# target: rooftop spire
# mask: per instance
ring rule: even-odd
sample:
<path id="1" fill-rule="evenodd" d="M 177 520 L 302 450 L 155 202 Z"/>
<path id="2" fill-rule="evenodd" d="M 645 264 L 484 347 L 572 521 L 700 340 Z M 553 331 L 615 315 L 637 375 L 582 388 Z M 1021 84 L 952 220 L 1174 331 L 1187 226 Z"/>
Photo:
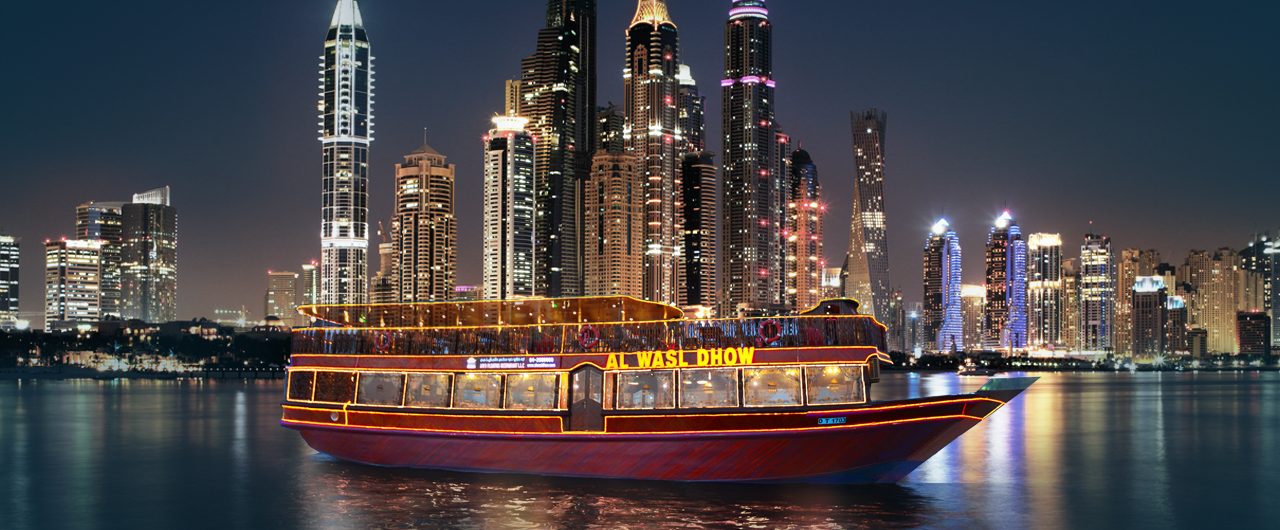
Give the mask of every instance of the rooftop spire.
<path id="1" fill-rule="evenodd" d="M 330 28 L 342 26 L 352 26 L 358 28 L 363 28 L 363 20 L 356 0 L 339 0 L 334 12 Z"/>
<path id="2" fill-rule="evenodd" d="M 635 26 L 642 23 L 648 23 L 654 26 L 662 24 L 674 24 L 670 16 L 665 0 L 639 0 L 636 14 L 632 22 L 631 26 Z"/>

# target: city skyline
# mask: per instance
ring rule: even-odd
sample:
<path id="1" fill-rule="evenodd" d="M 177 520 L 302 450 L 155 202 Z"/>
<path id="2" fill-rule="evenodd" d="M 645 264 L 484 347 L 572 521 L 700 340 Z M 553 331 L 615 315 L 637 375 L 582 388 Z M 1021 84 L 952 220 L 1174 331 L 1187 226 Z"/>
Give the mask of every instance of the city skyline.
<path id="1" fill-rule="evenodd" d="M 1047 162 L 1019 167 L 1015 160 L 998 163 L 995 171 L 978 161 L 994 156 L 979 150 L 958 157 L 955 148 L 930 147 L 954 139 L 936 136 L 948 128 L 924 126 L 912 100 L 925 106 L 938 104 L 935 99 L 916 93 L 909 99 L 886 96 L 890 91 L 882 86 L 864 92 L 843 87 L 841 98 L 812 97 L 831 90 L 828 84 L 802 79 L 803 65 L 812 66 L 814 32 L 799 30 L 824 23 L 823 18 L 789 3 L 771 2 L 771 17 L 779 18 L 777 44 L 778 82 L 788 89 L 779 93 L 780 107 L 797 116 L 821 115 L 823 108 L 838 116 L 847 110 L 873 106 L 884 109 L 894 116 L 894 140 L 888 144 L 887 210 L 896 235 L 913 235 L 941 213 L 960 225 L 959 232 L 973 234 L 1005 205 L 1014 211 L 1027 231 L 1061 232 L 1065 241 L 1075 242 L 1090 229 L 1089 219 L 1097 220 L 1091 231 L 1107 234 L 1115 241 L 1114 248 L 1158 248 L 1175 265 L 1190 248 L 1244 247 L 1250 233 L 1271 228 L 1278 223 L 1262 214 L 1269 186 L 1278 186 L 1260 168 L 1248 172 L 1229 168 L 1250 157 L 1263 157 L 1264 150 L 1226 149 L 1219 186 L 1204 200 L 1200 193 L 1189 194 L 1206 203 L 1231 201 L 1230 206 L 1196 209 L 1197 203 L 1139 185 L 1145 180 L 1134 176 L 1113 188 L 1115 202 L 1069 208 L 1055 195 L 1072 195 L 1074 189 L 1107 180 L 1105 169 L 1099 176 L 1079 175 L 1063 181 L 1061 170 Z M 220 171 L 234 184 L 211 187 L 192 177 L 176 178 L 160 169 L 177 161 L 168 157 L 180 153 L 200 159 L 204 152 L 198 133 L 190 142 L 153 150 L 126 149 L 106 166 L 130 169 L 95 173 L 96 183 L 63 173 L 67 166 L 18 168 L 17 172 L 44 177 L 28 181 L 5 183 L 17 193 L 6 194 L 6 212 L 18 212 L 15 197 L 39 211 L 34 215 L 0 217 L 4 232 L 30 242 L 72 234 L 65 211 L 95 197 L 119 195 L 119 189 L 140 189 L 170 182 L 182 196 L 203 195 L 191 204 L 183 203 L 183 293 L 179 301 L 179 318 L 210 315 L 216 307 L 237 307 L 261 297 L 261 270 L 284 268 L 317 258 L 314 173 L 302 170 L 315 165 L 314 142 L 306 106 L 273 103 L 262 128 L 280 127 L 303 134 L 273 134 L 262 170 L 241 170 L 253 175 L 268 176 L 260 193 L 282 207 L 273 210 L 244 197 L 254 187 Z M 454 84 L 490 95 L 478 99 L 484 107 L 454 124 L 448 120 L 396 116 L 390 132 L 380 135 L 383 148 L 376 150 L 370 166 L 372 220 L 389 218 L 394 161 L 413 147 L 423 125 L 441 139 L 437 146 L 459 164 L 460 271 L 471 273 L 458 278 L 460 283 L 475 285 L 480 251 L 468 241 L 475 241 L 480 222 L 477 194 L 479 165 L 472 155 L 475 138 L 484 131 L 484 120 L 500 102 L 501 95 L 484 80 L 468 78 Z M 408 90 L 405 80 L 415 49 L 428 49 L 405 46 L 408 36 L 391 22 L 401 13 L 418 8 L 366 0 L 361 4 L 366 24 L 380 43 L 380 108 L 415 109 L 425 101 L 471 100 L 457 90 L 426 95 L 422 89 Z M 825 201 L 832 206 L 825 220 L 829 226 L 839 227 L 848 216 L 852 159 L 848 149 L 848 133 L 842 119 L 819 120 L 788 118 L 786 127 L 823 165 Z M 683 54 L 696 72 L 717 72 L 724 6 L 671 2 L 672 15 L 681 23 Z M 511 12 L 514 39 L 494 51 L 495 79 L 509 78 L 531 45 L 545 13 L 540 3 L 506 2 L 501 4 Z M 918 257 L 909 242 L 891 235 L 893 284 L 907 289 L 907 300 L 917 300 Z M 270 75 L 271 85 L 262 91 L 269 101 L 282 101 L 314 86 L 314 69 L 287 66 Z M 622 29 L 633 5 L 601 6 L 599 47 L 616 51 L 622 40 Z M 268 16 L 286 13 L 292 16 L 269 21 L 292 29 L 302 20 L 328 19 L 333 5 L 286 3 L 264 7 Z M 320 24 L 298 28 L 299 42 L 288 36 L 279 48 L 304 51 L 300 57 L 314 56 Z M 1129 199 L 1155 197 L 1162 206 L 1143 217 L 1141 208 L 1127 218 L 1106 213 Z M 863 6 L 829 9 L 823 16 L 847 10 L 924 23 L 891 9 Z M 955 193 L 933 191 L 929 183 L 949 186 L 1003 188 L 998 195 L 989 192 L 975 199 L 958 189 Z M 600 102 L 621 100 L 620 79 L 602 75 Z M 1127 168 L 1150 179 L 1174 178 L 1180 171 L 1165 171 L 1155 164 Z M 1020 189 L 1003 186 L 1002 175 L 1016 176 L 1020 173 L 1035 173 L 1034 185 Z M 24 269 L 38 271 L 39 245 L 23 246 Z M 836 264 L 847 246 L 833 238 L 827 245 L 827 261 Z M 23 274 L 23 292 L 41 293 L 40 274 Z M 616 53 L 601 54 L 601 72 L 617 72 L 620 59 Z M 65 139 L 58 144 L 76 143 L 77 135 L 53 125 L 53 136 Z M 23 313 L 39 312 L 40 297 L 24 296 Z M 1264 140 L 1265 134 L 1256 132 L 1235 137 L 1243 146 Z M 994 129 L 987 134 L 1008 143 L 1015 135 L 1011 132 Z M 887 72 L 874 69 L 858 69 L 872 79 L 885 80 Z M 986 146 L 998 146 L 1018 159 L 1019 151 L 992 139 Z M 702 93 L 714 99 L 716 92 L 703 75 Z M 850 78 L 853 86 L 866 88 L 873 80 Z M 940 159 L 939 167 L 931 168 L 917 159 Z M 59 190 L 42 192 L 43 180 L 53 182 Z M 1245 121 L 1267 122 L 1265 110 Z M 463 13 L 455 6 L 439 6 L 447 13 Z M 903 57 L 890 54 L 885 62 L 905 62 Z M 982 110 L 1001 116 L 1002 109 L 988 106 Z M 1187 121 L 1186 109 L 1178 109 L 1179 122 Z M 1177 211 L 1172 221 L 1156 214 Z M 708 101 L 707 109 L 719 108 L 718 102 Z M 1157 133 L 1155 124 L 1140 129 Z M 386 81 L 399 65 L 395 81 Z M 900 50 L 891 39 L 884 46 Z M 973 138 L 958 142 L 973 147 Z M 972 255 L 967 270 L 976 270 Z M 167 162 L 145 170 L 156 160 Z M 707 147 L 714 152 L 722 151 L 713 143 Z M 247 239 L 253 252 L 243 252 Z M 960 161 L 958 169 L 942 170 Z M 29 111 L 19 110 L 19 122 Z M 711 128 L 718 121 L 708 115 Z M 853 46 L 837 41 L 828 45 Z M 708 139 L 720 136 L 709 130 Z M 1055 193 L 1040 193 L 1046 186 Z M 975 283 L 971 273 L 965 282 Z M 790 61 L 798 63 L 784 71 Z M 1076 255 L 1067 250 L 1065 259 Z"/>

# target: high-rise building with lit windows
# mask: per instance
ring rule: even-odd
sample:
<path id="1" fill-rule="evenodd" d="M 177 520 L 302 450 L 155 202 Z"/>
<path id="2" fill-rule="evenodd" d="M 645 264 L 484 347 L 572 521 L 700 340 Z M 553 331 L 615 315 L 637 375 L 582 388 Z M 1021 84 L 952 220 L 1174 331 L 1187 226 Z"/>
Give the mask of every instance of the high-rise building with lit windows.
<path id="1" fill-rule="evenodd" d="M 1239 349 L 1235 327 L 1238 307 L 1240 258 L 1233 249 L 1222 248 L 1215 252 L 1192 250 L 1179 272 L 1179 280 L 1188 283 L 1191 289 L 1190 312 L 1191 327 L 1206 330 L 1208 335 L 1206 346 L 1208 353 L 1231 354 L 1238 353 Z"/>
<path id="2" fill-rule="evenodd" d="M 120 256 L 120 310 L 122 318 L 140 320 L 151 323 L 169 322 L 177 319 L 178 266 L 178 232 L 177 209 L 171 204 L 169 187 L 164 187 L 133 195 L 133 201 L 122 205 L 122 240 Z"/>
<path id="3" fill-rule="evenodd" d="M 984 285 L 963 285 L 961 293 L 962 303 L 962 313 L 964 344 L 967 351 L 981 350 L 983 338 L 982 328 L 985 312 L 986 290 Z"/>
<path id="4" fill-rule="evenodd" d="M 1138 276 L 1134 281 L 1128 301 L 1131 309 L 1126 312 L 1130 320 L 1130 336 L 1131 344 L 1127 350 L 1131 355 L 1141 358 L 1150 358 L 1165 354 L 1169 351 L 1167 343 L 1169 336 L 1169 303 L 1168 291 L 1162 277 L 1155 276 Z"/>
<path id="5" fill-rule="evenodd" d="M 713 155 L 704 151 L 683 157 L 681 168 L 682 204 L 683 211 L 681 233 L 682 252 L 680 258 L 681 269 L 680 307 L 695 307 L 714 312 L 718 295 L 718 283 L 717 276 L 719 267 L 717 242 L 719 211 L 718 206 L 717 169 Z"/>
<path id="6" fill-rule="evenodd" d="M 595 141 L 596 81 L 596 0 L 548 0 L 545 25 L 538 33 L 535 52 L 522 61 L 517 114 L 530 120 L 527 128 L 538 140 L 536 148 L 537 231 L 542 238 L 535 252 L 535 289 L 549 297 L 580 296 L 583 290 L 582 259 L 582 201 L 578 191 L 588 177 L 591 164 L 591 145 Z"/>
<path id="7" fill-rule="evenodd" d="M 96 240 L 102 242 L 102 275 L 100 281 L 102 315 L 104 319 L 121 318 L 122 295 L 121 290 L 121 255 L 123 243 L 123 202 L 112 202 L 90 201 L 77 206 L 75 240 Z"/>
<path id="8" fill-rule="evenodd" d="M 339 0 L 333 14 L 320 61 L 319 133 L 323 151 L 321 256 L 321 302 L 331 304 L 358 304 L 368 302 L 368 182 L 369 148 L 373 138 L 374 59 L 357 0 Z"/>
<path id="9" fill-rule="evenodd" d="M 639 166 L 633 156 L 620 152 L 600 151 L 596 153 L 591 176 L 584 185 L 583 196 L 585 205 L 584 230 L 584 259 L 586 270 L 586 296 L 604 296 L 621 295 L 639 297 L 643 295 L 644 185 Z"/>
<path id="10" fill-rule="evenodd" d="M 484 137 L 483 230 L 483 296 L 489 300 L 503 300 L 543 295 L 537 290 L 535 274 L 535 254 L 538 242 L 536 230 L 535 139 L 525 128 L 528 122 L 524 117 L 502 116 L 493 118 L 494 128 Z"/>
<path id="11" fill-rule="evenodd" d="M 787 190 L 787 213 L 783 236 L 785 237 L 785 304 L 789 310 L 802 311 L 814 306 L 821 301 L 823 293 L 822 282 L 823 272 L 826 267 L 823 237 L 823 222 L 826 206 L 823 202 L 817 167 L 809 153 L 801 148 L 792 153 L 789 166 L 790 175 Z"/>
<path id="12" fill-rule="evenodd" d="M 1134 293 L 1134 285 L 1139 277 L 1152 276 L 1160 262 L 1159 252 L 1155 250 L 1123 249 L 1116 265 L 1116 290 L 1114 338 L 1112 343 L 1117 354 L 1132 354 L 1131 348 L 1135 343 L 1133 336 L 1134 319 L 1131 313 L 1134 306 L 1131 299 Z"/>
<path id="13" fill-rule="evenodd" d="M 1068 259 L 1063 261 L 1062 270 L 1063 293 L 1062 300 L 1062 316 L 1060 336 L 1063 345 L 1067 351 L 1079 351 L 1081 342 L 1081 318 L 1079 260 L 1075 259 Z"/>
<path id="14" fill-rule="evenodd" d="M 645 204 L 644 298 L 652 301 L 677 302 L 679 281 L 679 217 L 682 211 L 679 172 L 680 156 L 684 149 L 679 129 L 679 111 L 678 107 L 680 51 L 678 28 L 671 18 L 665 0 L 638 0 L 637 10 L 626 35 L 626 61 L 624 65 L 624 89 L 626 117 L 623 134 L 627 152 L 638 160 L 645 183 Z"/>
<path id="15" fill-rule="evenodd" d="M 1113 350 L 1113 332 L 1115 313 L 1115 278 L 1114 261 L 1110 237 L 1087 233 L 1082 246 L 1079 267 L 1079 297 L 1078 301 L 1079 313 L 1079 349 L 1088 352 L 1109 352 Z"/>
<path id="16" fill-rule="evenodd" d="M 429 145 L 425 144 L 404 157 L 404 162 L 395 165 L 396 183 L 396 208 L 392 223 L 391 236 L 394 264 L 391 271 L 397 302 L 436 302 L 450 300 L 454 295 L 457 271 L 457 219 L 455 213 L 455 188 L 456 166 L 448 162 L 447 157 Z"/>
<path id="17" fill-rule="evenodd" d="M 624 133 L 626 121 L 625 114 L 615 104 L 611 103 L 607 106 L 598 108 L 596 114 L 596 138 L 594 144 L 594 152 L 599 153 L 603 152 L 614 153 L 626 153 L 626 143 L 624 139 Z"/>
<path id="18" fill-rule="evenodd" d="M 951 353 L 965 350 L 962 261 L 962 253 L 959 238 L 946 220 L 942 219 L 934 224 L 926 241 L 923 256 L 923 288 L 924 296 L 922 320 L 927 348 L 933 351 Z"/>
<path id="19" fill-rule="evenodd" d="M 994 223 L 989 233 L 986 250 L 986 282 L 987 296 L 984 323 L 984 347 L 990 349 L 1019 350 L 1027 348 L 1027 245 L 1017 224 L 1007 210 Z"/>
<path id="20" fill-rule="evenodd" d="M 863 311 L 881 318 L 888 312 L 889 270 L 885 200 L 885 149 L 887 122 L 887 114 L 876 109 L 851 113 L 855 175 L 850 247 L 845 266 L 847 273 L 845 292 L 846 296 L 863 301 Z"/>
<path id="21" fill-rule="evenodd" d="M 100 292 L 102 242 L 94 240 L 72 240 L 62 239 L 45 242 L 45 331 L 63 331 L 73 329 L 78 325 L 97 323 L 102 319 Z"/>
<path id="22" fill-rule="evenodd" d="M 275 317 L 281 320 L 283 324 L 291 326 L 303 325 L 304 319 L 297 313 L 297 287 L 298 273 L 286 271 L 268 271 L 267 278 L 267 287 L 264 297 L 264 317 Z"/>
<path id="23" fill-rule="evenodd" d="M 320 303 L 319 293 L 320 291 L 318 262 L 314 261 L 300 265 L 301 272 L 298 281 L 299 284 L 296 290 L 298 301 L 297 305 L 312 305 Z"/>
<path id="24" fill-rule="evenodd" d="M 725 73 L 722 82 L 724 173 L 722 232 L 722 309 L 726 312 L 771 310 L 779 306 L 785 278 L 782 274 L 783 191 L 779 185 L 785 177 L 777 153 L 779 138 L 775 122 L 772 26 L 764 0 L 734 0 L 731 5 L 725 31 L 724 65 Z"/>
<path id="25" fill-rule="evenodd" d="M 16 237 L 5 235 L 0 235 L 0 330 L 7 330 L 16 328 L 19 318 L 20 280 L 20 242 Z"/>
<path id="26" fill-rule="evenodd" d="M 678 95 L 679 115 L 678 120 L 680 133 L 684 140 L 684 152 L 688 154 L 697 154 L 707 151 L 705 136 L 705 110 L 706 98 L 700 94 L 690 66 L 682 64 L 679 68 L 677 79 L 679 83 Z"/>
<path id="27" fill-rule="evenodd" d="M 1035 233 L 1028 236 L 1028 285 L 1027 289 L 1028 305 L 1028 346 L 1035 348 L 1051 349 L 1062 345 L 1061 331 L 1063 314 L 1062 241 L 1060 234 Z"/>

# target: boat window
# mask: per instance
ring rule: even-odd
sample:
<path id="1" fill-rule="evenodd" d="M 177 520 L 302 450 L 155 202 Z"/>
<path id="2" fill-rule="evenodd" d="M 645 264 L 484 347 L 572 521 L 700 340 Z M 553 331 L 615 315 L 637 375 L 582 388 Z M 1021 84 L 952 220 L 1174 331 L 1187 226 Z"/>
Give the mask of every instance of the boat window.
<path id="1" fill-rule="evenodd" d="M 404 374 L 396 373 L 363 372 L 360 376 L 356 403 L 366 405 L 391 406 L 400 406 L 404 391 Z"/>
<path id="2" fill-rule="evenodd" d="M 352 372 L 316 371 L 314 401 L 330 403 L 349 403 L 353 401 L 356 388 L 356 374 Z"/>
<path id="3" fill-rule="evenodd" d="M 739 406 L 738 385 L 738 369 L 704 369 L 702 370 L 681 370 L 680 407 L 685 408 L 708 408 L 735 407 Z"/>
<path id="4" fill-rule="evenodd" d="M 630 371 L 617 373 L 615 391 L 617 398 L 617 408 L 626 410 L 645 409 L 668 409 L 675 408 L 675 378 L 674 371 L 668 370 L 659 371 Z"/>
<path id="5" fill-rule="evenodd" d="M 516 410 L 552 410 L 557 408 L 558 399 L 558 378 L 556 374 L 540 373 L 507 375 L 506 408 Z"/>
<path id="6" fill-rule="evenodd" d="M 464 409 L 497 409 L 501 408 L 502 375 L 498 374 L 466 374 L 456 378 L 454 396 L 454 407 Z"/>
<path id="7" fill-rule="evenodd" d="M 289 374 L 288 389 L 288 399 L 294 401 L 311 401 L 314 386 L 315 375 L 315 371 L 308 371 L 290 370 Z"/>
<path id="8" fill-rule="evenodd" d="M 801 382 L 801 372 L 799 368 L 762 368 L 760 369 L 744 369 L 744 405 L 750 407 L 789 406 L 802 405 Z"/>
<path id="9" fill-rule="evenodd" d="M 405 405 L 409 407 L 436 408 L 445 408 L 449 407 L 451 379 L 451 374 L 414 373 L 408 375 L 405 401 Z"/>
<path id="10" fill-rule="evenodd" d="M 866 402 L 865 386 L 862 366 L 852 365 L 850 366 L 818 366 L 806 368 L 807 388 L 808 403 L 812 405 L 825 404 L 854 404 Z"/>

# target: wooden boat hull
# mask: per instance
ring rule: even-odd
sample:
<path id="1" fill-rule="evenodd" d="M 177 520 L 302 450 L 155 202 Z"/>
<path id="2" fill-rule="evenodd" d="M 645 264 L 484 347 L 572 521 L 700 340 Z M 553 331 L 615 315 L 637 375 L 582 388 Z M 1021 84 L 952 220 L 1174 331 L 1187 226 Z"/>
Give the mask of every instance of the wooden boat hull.
<path id="1" fill-rule="evenodd" d="M 377 466 L 419 468 L 468 472 L 527 474 L 548 476 L 698 482 L 802 483 L 856 484 L 898 482 L 945 446 L 1003 405 L 1014 394 L 998 398 L 976 395 L 944 397 L 840 411 L 776 414 L 708 416 L 705 431 L 604 433 L 531 432 L 449 432 L 399 426 L 382 416 L 375 426 L 359 413 L 287 408 L 283 425 L 298 430 L 311 448 L 342 460 Z M 744 416 L 754 416 L 755 429 L 737 430 Z M 795 427 L 800 420 L 813 427 Z M 713 425 L 727 426 L 717 431 Z"/>

